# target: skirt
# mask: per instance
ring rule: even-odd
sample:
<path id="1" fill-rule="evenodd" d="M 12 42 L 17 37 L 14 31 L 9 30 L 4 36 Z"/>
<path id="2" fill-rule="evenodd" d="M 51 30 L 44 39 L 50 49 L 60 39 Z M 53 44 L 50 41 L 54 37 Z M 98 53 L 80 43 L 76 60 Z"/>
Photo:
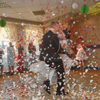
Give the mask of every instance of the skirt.
<path id="1" fill-rule="evenodd" d="M 42 74 L 42 75 L 47 77 L 50 69 L 48 65 L 43 61 L 38 61 L 40 62 L 35 63 L 30 66 L 30 71 L 35 72 L 33 73 L 38 73 Z"/>
<path id="2" fill-rule="evenodd" d="M 78 63 L 75 59 L 73 60 L 65 54 L 59 54 L 62 59 L 65 71 L 66 74 L 69 74 L 70 70 L 72 66 L 78 65 Z"/>

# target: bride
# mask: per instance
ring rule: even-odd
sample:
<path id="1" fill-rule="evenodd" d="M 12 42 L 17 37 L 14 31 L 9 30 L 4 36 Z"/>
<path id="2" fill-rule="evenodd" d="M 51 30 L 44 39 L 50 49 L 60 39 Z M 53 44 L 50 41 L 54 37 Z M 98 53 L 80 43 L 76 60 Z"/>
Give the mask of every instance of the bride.
<path id="1" fill-rule="evenodd" d="M 61 38 L 60 37 L 60 42 L 61 44 L 65 44 L 64 50 L 65 49 L 66 50 L 66 54 L 59 54 L 61 58 L 62 57 L 63 62 L 65 70 L 65 73 L 68 74 L 69 74 L 70 70 L 71 67 L 76 65 L 79 63 L 74 59 L 72 59 L 73 52 L 72 47 L 72 40 L 70 40 L 71 33 L 70 30 L 66 29 L 65 29 L 63 30 L 62 31 L 62 32 L 60 36 Z"/>

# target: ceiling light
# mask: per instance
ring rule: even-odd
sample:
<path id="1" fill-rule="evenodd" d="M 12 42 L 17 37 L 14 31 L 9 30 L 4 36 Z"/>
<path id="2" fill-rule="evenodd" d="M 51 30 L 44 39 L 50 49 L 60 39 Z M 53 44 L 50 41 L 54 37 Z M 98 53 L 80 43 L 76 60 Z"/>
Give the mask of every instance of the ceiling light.
<path id="1" fill-rule="evenodd" d="M 22 13 L 17 13 L 20 14 Z"/>

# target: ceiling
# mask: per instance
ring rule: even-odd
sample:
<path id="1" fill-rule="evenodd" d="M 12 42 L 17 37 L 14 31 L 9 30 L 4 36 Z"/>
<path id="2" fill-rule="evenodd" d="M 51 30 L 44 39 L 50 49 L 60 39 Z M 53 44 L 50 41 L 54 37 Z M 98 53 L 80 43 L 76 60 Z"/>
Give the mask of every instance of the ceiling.
<path id="1" fill-rule="evenodd" d="M 0 14 L 2 17 L 4 12 L 8 13 L 7 17 L 9 17 L 19 19 L 34 21 L 40 22 L 44 22 L 48 20 L 50 20 L 59 16 L 66 14 L 67 17 L 67 14 L 73 11 L 75 12 L 73 13 L 79 13 L 80 11 L 80 6 L 84 4 L 89 4 L 87 5 L 92 6 L 96 4 L 99 0 L 0 0 L 0 4 L 1 2 L 5 2 L 9 5 L 10 5 L 11 8 L 0 8 L 1 12 L 0 10 Z M 33 11 L 37 11 L 39 10 L 44 10 L 46 14 L 44 15 L 35 15 L 31 12 Z M 73 2 L 78 3 L 78 7 L 77 9 L 73 9 L 72 6 L 73 3 L 75 3 Z"/>

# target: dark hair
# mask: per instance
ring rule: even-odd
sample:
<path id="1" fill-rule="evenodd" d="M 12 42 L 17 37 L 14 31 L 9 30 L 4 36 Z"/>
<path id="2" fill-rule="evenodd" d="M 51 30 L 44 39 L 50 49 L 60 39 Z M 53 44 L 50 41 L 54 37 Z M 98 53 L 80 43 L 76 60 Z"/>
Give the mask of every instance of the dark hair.
<path id="1" fill-rule="evenodd" d="M 63 29 L 62 31 L 64 32 L 66 39 L 70 39 L 71 31 L 68 29 Z"/>
<path id="2" fill-rule="evenodd" d="M 81 37 L 78 37 L 78 41 L 79 39 L 84 40 L 83 37 L 79 36 Z"/>
<path id="3" fill-rule="evenodd" d="M 9 42 L 10 45 L 12 42 Z"/>
<path id="4" fill-rule="evenodd" d="M 53 21 L 53 23 L 52 21 L 50 26 L 52 29 L 53 26 L 58 24 L 58 23 Z"/>

